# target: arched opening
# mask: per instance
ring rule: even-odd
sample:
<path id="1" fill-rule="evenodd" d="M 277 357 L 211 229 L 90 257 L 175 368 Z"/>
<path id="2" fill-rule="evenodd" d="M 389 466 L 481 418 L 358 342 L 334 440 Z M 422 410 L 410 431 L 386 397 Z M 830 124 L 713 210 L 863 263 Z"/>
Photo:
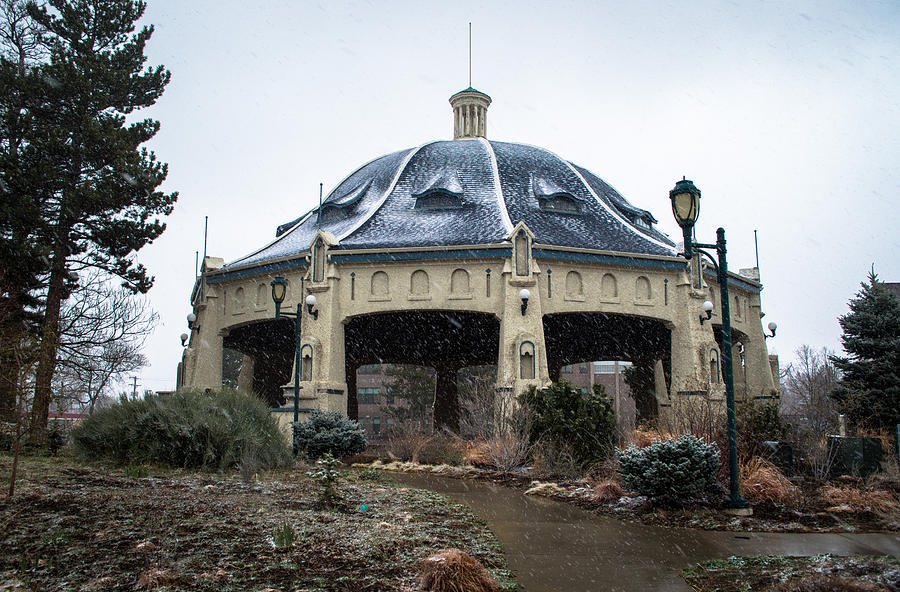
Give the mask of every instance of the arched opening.
<path id="1" fill-rule="evenodd" d="M 223 377 L 227 383 L 233 380 L 236 385 L 241 381 L 251 386 L 252 390 L 272 407 L 281 407 L 285 402 L 284 392 L 282 387 L 293 379 L 292 370 L 294 355 L 294 320 L 284 319 L 277 321 L 273 319 L 247 324 L 232 328 L 223 339 L 223 349 L 241 353 L 240 359 L 233 353 L 228 365 L 223 367 Z M 244 366 L 244 355 L 253 361 L 248 368 Z"/>
<path id="2" fill-rule="evenodd" d="M 400 364 L 432 368 L 436 379 L 433 413 L 435 430 L 446 427 L 455 431 L 459 428 L 459 403 L 457 393 L 457 372 L 463 367 L 494 364 L 498 356 L 500 324 L 496 316 L 487 313 L 436 311 L 398 311 L 357 316 L 348 320 L 344 329 L 347 378 L 350 394 L 347 413 L 351 417 L 358 417 L 359 403 L 357 399 L 357 370 L 361 367 L 374 364 Z"/>
<path id="3" fill-rule="evenodd" d="M 658 415 L 657 390 L 668 387 L 671 363 L 671 333 L 663 321 L 651 318 L 617 314 L 599 313 L 560 313 L 544 316 L 543 322 L 549 372 L 552 379 L 567 378 L 562 373 L 562 368 L 574 364 L 583 364 L 607 361 L 629 362 L 632 366 L 627 372 L 623 370 L 623 381 L 627 377 L 629 393 L 636 411 L 635 422 L 653 419 Z M 661 365 L 663 375 L 657 377 Z"/>

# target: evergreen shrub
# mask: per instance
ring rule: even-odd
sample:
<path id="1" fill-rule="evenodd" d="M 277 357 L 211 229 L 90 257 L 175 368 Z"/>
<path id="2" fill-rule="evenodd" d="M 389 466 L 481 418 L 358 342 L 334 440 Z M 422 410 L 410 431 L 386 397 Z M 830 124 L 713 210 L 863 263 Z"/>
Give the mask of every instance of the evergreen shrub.
<path id="1" fill-rule="evenodd" d="M 547 451 L 567 450 L 577 464 L 582 468 L 592 463 L 606 459 L 611 455 L 616 437 L 616 423 L 613 400 L 606 396 L 602 385 L 595 385 L 591 394 L 584 394 L 565 379 L 542 389 L 532 387 L 522 395 L 522 401 L 527 407 L 531 416 L 530 440 L 533 445 L 540 442 Z"/>
<path id="2" fill-rule="evenodd" d="M 656 501 L 671 504 L 677 504 L 700 496 L 714 484 L 719 466 L 719 455 L 716 445 L 707 443 L 692 435 L 686 435 L 676 439 L 657 441 L 644 448 L 639 448 L 633 445 L 624 450 L 617 451 L 619 466 L 618 472 L 629 488 Z"/>
<path id="3" fill-rule="evenodd" d="M 305 452 L 309 458 L 319 458 L 328 453 L 338 458 L 360 453 L 366 449 L 367 445 L 365 432 L 358 422 L 347 418 L 335 411 L 325 412 L 316 410 L 311 413 L 309 421 L 294 423 L 294 433 L 299 450 Z"/>
<path id="4" fill-rule="evenodd" d="M 188 468 L 223 469 L 238 465 L 247 455 L 253 455 L 263 468 L 286 466 L 291 462 L 290 450 L 267 405 L 255 395 L 235 390 L 226 390 L 219 392 L 181 392 L 165 395 L 148 395 L 139 400 L 123 400 L 86 418 L 71 434 L 76 454 L 88 459 L 109 459 L 124 465 L 149 463 Z"/>

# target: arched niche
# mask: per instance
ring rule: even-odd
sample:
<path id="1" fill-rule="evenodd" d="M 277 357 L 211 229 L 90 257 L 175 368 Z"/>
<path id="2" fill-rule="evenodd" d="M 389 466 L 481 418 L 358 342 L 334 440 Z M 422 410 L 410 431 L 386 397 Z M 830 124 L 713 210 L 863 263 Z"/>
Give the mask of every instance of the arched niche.
<path id="1" fill-rule="evenodd" d="M 240 314 L 244 312 L 245 304 L 245 292 L 243 287 L 239 287 L 235 290 L 232 302 L 232 314 Z"/>
<path id="2" fill-rule="evenodd" d="M 267 302 L 267 300 L 270 296 L 270 291 L 269 287 L 264 283 L 259 283 L 256 290 L 255 305 L 256 309 L 265 309 Z"/>
<path id="3" fill-rule="evenodd" d="M 567 300 L 583 300 L 584 296 L 583 283 L 582 277 L 580 273 L 576 271 L 569 271 L 566 276 L 565 289 L 565 295 Z"/>
<path id="4" fill-rule="evenodd" d="M 719 384 L 721 381 L 719 354 L 717 349 L 711 348 L 709 354 L 710 383 L 715 384 Z"/>
<path id="5" fill-rule="evenodd" d="M 635 302 L 647 303 L 652 300 L 652 294 L 650 280 L 645 276 L 638 276 L 635 281 Z"/>
<path id="6" fill-rule="evenodd" d="M 305 344 L 301 347 L 300 356 L 300 377 L 301 381 L 309 381 L 312 379 L 313 371 L 313 347 L 309 344 Z"/>
<path id="7" fill-rule="evenodd" d="M 519 351 L 520 379 L 534 379 L 536 375 L 535 347 L 533 342 L 529 341 L 524 341 L 520 344 Z"/>
<path id="8" fill-rule="evenodd" d="M 326 247 L 325 242 L 321 236 L 319 236 L 314 243 L 312 257 L 313 262 L 312 279 L 313 282 L 320 282 L 324 281 L 325 274 L 326 254 Z"/>
<path id="9" fill-rule="evenodd" d="M 530 258 L 530 251 L 529 238 L 527 233 L 524 229 L 520 229 L 516 234 L 514 243 L 515 249 L 515 272 L 517 276 L 528 276 L 530 272 L 529 266 Z"/>
<path id="10" fill-rule="evenodd" d="M 415 270 L 410 277 L 410 294 L 414 296 L 427 296 L 430 292 L 430 282 L 428 274 L 423 270 Z"/>
<path id="11" fill-rule="evenodd" d="M 389 277 L 387 273 L 383 271 L 377 271 L 371 276 L 370 291 L 370 297 L 377 299 L 388 299 L 390 296 L 390 286 Z"/>
<path id="12" fill-rule="evenodd" d="M 601 297 L 603 300 L 612 301 L 618 299 L 618 292 L 617 281 L 614 275 L 610 273 L 605 273 L 601 280 Z"/>
<path id="13" fill-rule="evenodd" d="M 469 273 L 463 269 L 456 269 L 451 274 L 450 290 L 452 296 L 467 296 L 471 294 L 470 279 Z"/>

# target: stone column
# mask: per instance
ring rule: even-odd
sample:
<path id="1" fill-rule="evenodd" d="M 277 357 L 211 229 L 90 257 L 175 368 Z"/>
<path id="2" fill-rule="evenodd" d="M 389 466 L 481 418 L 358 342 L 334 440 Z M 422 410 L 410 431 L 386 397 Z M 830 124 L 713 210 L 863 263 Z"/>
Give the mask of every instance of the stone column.
<path id="1" fill-rule="evenodd" d="M 205 301 L 197 307 L 195 313 L 197 317 L 192 332 L 189 350 L 186 356 L 186 388 L 204 390 L 221 390 L 222 382 L 223 333 L 220 326 L 223 316 L 220 309 L 219 289 L 214 285 L 209 285 L 205 291 Z"/>
<path id="2" fill-rule="evenodd" d="M 767 397 L 777 390 L 775 377 L 773 377 L 761 320 L 763 315 L 761 314 L 760 297 L 756 294 L 750 298 L 748 315 L 751 333 L 749 341 L 744 344 L 745 367 L 747 390 L 746 397 L 749 399 L 759 397 Z"/>
<path id="3" fill-rule="evenodd" d="M 239 389 L 248 392 L 253 392 L 254 378 L 254 358 L 249 355 L 245 354 L 243 356 L 241 369 L 237 381 Z"/>
<path id="4" fill-rule="evenodd" d="M 460 367 L 457 363 L 436 363 L 435 367 L 436 373 L 436 386 L 434 410 L 434 428 L 436 432 L 445 427 L 455 433 L 459 431 L 459 405 L 457 383 L 457 374 Z"/>
<path id="5" fill-rule="evenodd" d="M 503 279 L 502 288 L 504 295 L 504 304 L 500 328 L 500 338 L 498 362 L 498 388 L 509 396 L 516 396 L 532 386 L 542 387 L 550 382 L 550 376 L 543 331 L 541 296 L 535 276 L 539 272 L 533 260 L 530 265 L 531 273 L 527 276 L 516 276 L 512 271 L 514 267 L 511 261 L 506 261 L 502 275 Z M 521 363 L 522 345 L 527 342 L 531 344 L 526 346 L 530 355 L 533 344 L 533 378 L 530 370 L 522 371 Z M 523 288 L 528 289 L 530 296 L 525 314 L 521 313 L 522 303 L 520 292 Z"/>

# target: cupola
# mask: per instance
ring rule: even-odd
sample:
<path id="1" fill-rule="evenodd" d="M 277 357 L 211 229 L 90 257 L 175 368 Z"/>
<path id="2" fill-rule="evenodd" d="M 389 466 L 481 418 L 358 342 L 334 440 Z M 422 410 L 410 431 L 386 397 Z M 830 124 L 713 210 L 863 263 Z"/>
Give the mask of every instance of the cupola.
<path id="1" fill-rule="evenodd" d="M 487 95 L 471 87 L 469 87 L 450 97 L 449 101 L 453 109 L 454 117 L 454 140 L 479 137 L 486 138 L 486 116 L 488 107 L 492 99 Z"/>

